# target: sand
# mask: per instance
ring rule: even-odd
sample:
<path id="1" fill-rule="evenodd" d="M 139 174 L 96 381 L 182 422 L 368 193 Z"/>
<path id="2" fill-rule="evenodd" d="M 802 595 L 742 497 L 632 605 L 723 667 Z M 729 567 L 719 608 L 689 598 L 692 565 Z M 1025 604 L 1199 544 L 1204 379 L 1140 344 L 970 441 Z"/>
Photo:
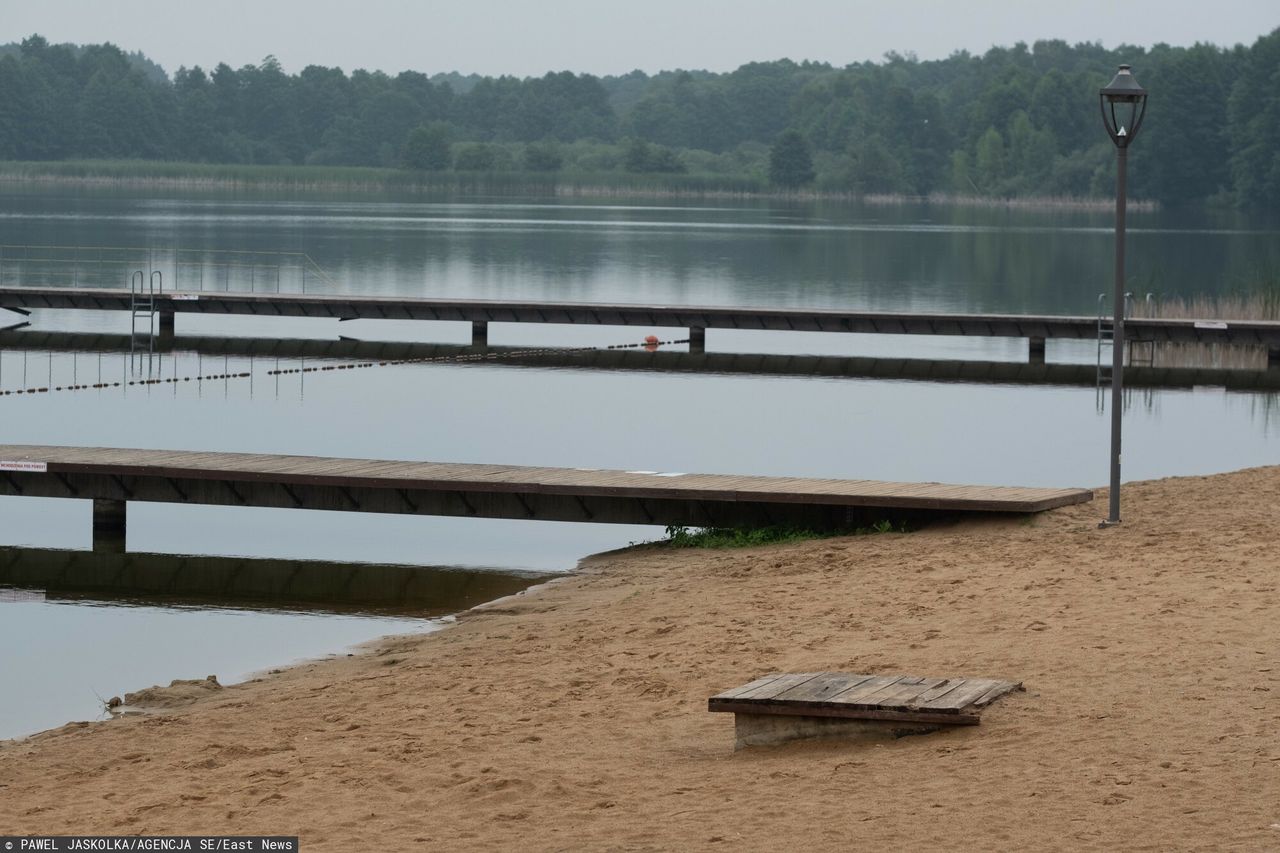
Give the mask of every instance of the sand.
<path id="1" fill-rule="evenodd" d="M 1096 530 L 1106 499 L 1024 520 L 969 521 L 907 534 L 884 534 L 736 551 L 641 549 L 590 560 L 579 575 L 461 617 L 456 625 L 430 636 L 388 639 L 368 654 L 308 664 L 212 694 L 183 708 L 60 729 L 0 746 L 0 829 L 21 833 L 298 833 L 306 849 L 850 850 L 891 844 L 898 849 L 1280 850 L 1280 554 L 1280 468 L 1127 485 L 1124 527 Z M 1028 691 L 999 701 L 977 726 L 876 744 L 823 741 L 733 752 L 732 715 L 706 713 L 707 696 L 776 669 L 987 676 L 1023 681 Z"/>

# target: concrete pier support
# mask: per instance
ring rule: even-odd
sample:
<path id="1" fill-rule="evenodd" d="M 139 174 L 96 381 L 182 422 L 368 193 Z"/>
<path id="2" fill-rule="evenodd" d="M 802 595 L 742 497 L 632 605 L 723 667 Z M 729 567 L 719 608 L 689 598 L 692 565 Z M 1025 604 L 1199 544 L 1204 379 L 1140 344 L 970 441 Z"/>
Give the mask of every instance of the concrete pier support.
<path id="1" fill-rule="evenodd" d="M 688 347 L 690 352 L 699 353 L 704 353 L 706 350 L 705 346 L 706 330 L 702 327 L 689 327 L 689 342 Z"/>
<path id="2" fill-rule="evenodd" d="M 94 552 L 102 553 L 124 553 L 126 538 L 127 502 L 121 500 L 101 499 L 93 499 L 92 539 Z"/>
<path id="3" fill-rule="evenodd" d="M 488 347 L 488 323 L 485 321 L 473 321 L 472 326 L 472 332 L 471 345 L 477 347 Z"/>
<path id="4" fill-rule="evenodd" d="M 1032 364 L 1044 364 L 1046 360 L 1046 339 L 1039 337 L 1032 337 L 1028 339 L 1029 346 L 1028 351 L 1028 362 Z"/>
<path id="5" fill-rule="evenodd" d="M 1280 347 L 1276 346 L 1270 346 L 1268 349 L 1267 365 L 1268 369 L 1280 369 Z"/>

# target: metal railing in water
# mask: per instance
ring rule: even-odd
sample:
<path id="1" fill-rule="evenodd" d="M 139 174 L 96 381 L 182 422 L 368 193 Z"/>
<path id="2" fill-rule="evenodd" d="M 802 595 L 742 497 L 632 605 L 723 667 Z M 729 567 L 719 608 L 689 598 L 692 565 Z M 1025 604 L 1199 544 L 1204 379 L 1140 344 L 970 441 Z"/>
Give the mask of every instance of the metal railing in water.
<path id="1" fill-rule="evenodd" d="M 43 286 L 90 287 L 118 287 L 122 280 L 130 280 L 135 271 L 144 270 L 148 278 L 156 271 L 166 272 L 173 291 L 308 292 L 308 288 L 334 286 L 335 282 L 306 252 L 261 250 L 175 248 L 163 250 L 147 247 L 58 245 L 44 244 L 0 244 L 0 286 L 35 284 Z"/>

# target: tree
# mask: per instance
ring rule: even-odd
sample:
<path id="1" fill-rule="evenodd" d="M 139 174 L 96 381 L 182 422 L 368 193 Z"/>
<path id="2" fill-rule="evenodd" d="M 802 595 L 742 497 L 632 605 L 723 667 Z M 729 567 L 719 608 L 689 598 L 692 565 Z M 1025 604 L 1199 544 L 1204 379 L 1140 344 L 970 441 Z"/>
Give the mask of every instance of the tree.
<path id="1" fill-rule="evenodd" d="M 888 144 L 878 135 L 873 135 L 851 149 L 851 166 L 849 174 L 849 182 L 859 193 L 890 193 L 901 192 L 907 189 L 905 176 L 903 167 Z"/>
<path id="2" fill-rule="evenodd" d="M 482 143 L 471 143 L 460 147 L 454 160 L 454 168 L 460 171 L 491 171 L 495 168 L 497 161 L 496 151 L 493 146 Z"/>
<path id="3" fill-rule="evenodd" d="M 563 164 L 563 156 L 558 145 L 553 140 L 526 144 L 524 151 L 523 160 L 524 168 L 529 171 L 552 172 L 560 170 Z"/>
<path id="4" fill-rule="evenodd" d="M 996 127 L 989 127 L 978 141 L 976 151 L 976 177 L 978 186 L 985 193 L 996 193 L 1005 176 L 1005 152 L 1003 139 Z"/>
<path id="5" fill-rule="evenodd" d="M 1239 203 L 1248 208 L 1275 210 L 1280 204 L 1280 96 L 1277 92 L 1276 80 L 1280 80 L 1280 28 L 1254 43 L 1233 87 L 1230 104 L 1232 150 L 1231 167 L 1235 194 Z"/>
<path id="6" fill-rule="evenodd" d="M 812 158 L 808 143 L 798 130 L 790 129 L 779 136 L 770 150 L 769 163 L 769 181 L 775 185 L 791 188 L 803 186 L 813 182 L 815 175 Z"/>
<path id="7" fill-rule="evenodd" d="M 449 127 L 442 122 L 433 122 L 428 125 L 419 126 L 409 133 L 405 143 L 403 161 L 408 168 L 415 169 L 437 171 L 448 169 L 452 160 Z"/>
<path id="8" fill-rule="evenodd" d="M 624 158 L 624 167 L 627 171 L 635 173 L 684 173 L 686 169 L 677 152 L 664 146 L 652 145 L 640 139 L 632 139 L 628 144 Z"/>

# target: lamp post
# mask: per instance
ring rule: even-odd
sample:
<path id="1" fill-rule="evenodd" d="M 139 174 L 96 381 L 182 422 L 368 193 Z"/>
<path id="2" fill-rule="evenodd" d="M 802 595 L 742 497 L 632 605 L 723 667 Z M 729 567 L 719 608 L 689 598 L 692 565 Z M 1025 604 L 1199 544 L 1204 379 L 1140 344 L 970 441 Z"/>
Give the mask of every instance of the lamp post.
<path id="1" fill-rule="evenodd" d="M 1104 125 L 1117 150 L 1117 185 L 1115 239 L 1115 270 L 1113 336 L 1110 495 L 1108 518 L 1099 525 L 1104 528 L 1120 524 L 1121 431 L 1122 423 L 1124 353 L 1125 347 L 1124 308 L 1127 148 L 1137 136 L 1145 114 L 1147 94 L 1133 76 L 1129 65 L 1121 65 L 1110 83 L 1100 90 L 1100 106 Z"/>

